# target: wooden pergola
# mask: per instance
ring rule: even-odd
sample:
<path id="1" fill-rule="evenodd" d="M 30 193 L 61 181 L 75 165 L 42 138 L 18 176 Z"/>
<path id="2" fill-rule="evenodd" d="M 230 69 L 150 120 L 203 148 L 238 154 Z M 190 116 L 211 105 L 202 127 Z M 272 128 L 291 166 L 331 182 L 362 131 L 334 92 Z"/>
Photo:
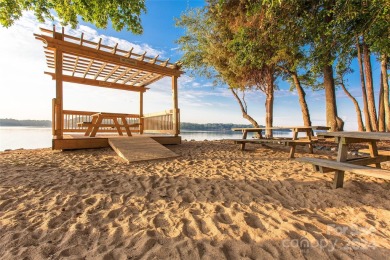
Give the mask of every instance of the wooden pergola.
<path id="1" fill-rule="evenodd" d="M 64 28 L 58 33 L 53 26 L 53 30 L 40 28 L 41 33 L 33 35 L 45 44 L 44 51 L 49 71 L 44 73 L 51 76 L 56 84 L 56 96 L 53 100 L 53 149 L 69 149 L 102 147 L 101 142 L 94 140 L 98 138 L 82 138 L 70 137 L 63 134 L 69 131 L 72 135 L 77 132 L 84 133 L 88 127 L 79 123 L 91 120 L 91 116 L 98 112 L 86 111 L 63 110 L 63 82 L 67 82 L 128 91 L 139 92 L 139 113 L 125 115 L 127 123 L 138 126 L 132 128 L 131 132 L 169 134 L 174 137 L 179 137 L 180 129 L 180 112 L 178 106 L 178 88 L 177 81 L 179 76 L 183 73 L 177 63 L 171 63 L 167 60 L 161 60 L 156 57 L 146 57 L 146 52 L 142 54 L 133 53 L 133 49 L 125 50 L 119 49 L 117 44 L 113 46 L 103 45 L 101 39 L 97 43 L 85 39 L 83 34 L 78 38 L 64 33 Z M 171 77 L 172 97 L 173 109 L 147 115 L 143 114 L 143 93 L 148 90 L 147 86 L 159 80 L 164 77 Z M 111 127 L 103 127 L 98 132 L 117 132 Z M 180 143 L 180 139 L 176 139 L 172 143 Z"/>

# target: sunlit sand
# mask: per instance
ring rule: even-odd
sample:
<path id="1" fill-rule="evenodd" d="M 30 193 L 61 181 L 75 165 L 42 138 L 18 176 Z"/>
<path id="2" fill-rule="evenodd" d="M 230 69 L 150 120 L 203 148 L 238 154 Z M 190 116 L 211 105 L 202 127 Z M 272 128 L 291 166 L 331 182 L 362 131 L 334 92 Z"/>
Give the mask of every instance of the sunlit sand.
<path id="1" fill-rule="evenodd" d="M 40 259 L 68 257 L 94 259 L 222 259 L 321 258 L 367 258 L 386 259 L 390 248 L 390 206 L 389 183 L 385 180 L 347 174 L 344 188 L 335 190 L 331 188 L 332 174 L 321 174 L 313 172 L 311 167 L 285 158 L 289 148 L 268 149 L 257 145 L 248 144 L 249 151 L 240 151 L 237 145 L 216 141 L 212 142 L 185 142 L 181 145 L 168 147 L 182 157 L 172 159 L 129 164 L 123 161 L 110 149 L 59 152 L 48 149 L 7 151 L 0 154 L 0 254 L 5 259 Z M 334 157 L 334 152 L 317 151 L 315 156 L 302 151 L 296 156 Z M 390 169 L 389 162 L 383 167 Z"/>

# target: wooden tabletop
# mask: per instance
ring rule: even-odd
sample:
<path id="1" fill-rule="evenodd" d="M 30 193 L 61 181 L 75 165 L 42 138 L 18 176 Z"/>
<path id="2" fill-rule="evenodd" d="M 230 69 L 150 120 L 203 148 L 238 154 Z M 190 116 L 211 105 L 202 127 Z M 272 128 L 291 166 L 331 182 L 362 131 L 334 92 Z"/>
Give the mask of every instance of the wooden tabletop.
<path id="1" fill-rule="evenodd" d="M 251 132 L 253 131 L 272 130 L 283 130 L 290 129 L 309 130 L 329 130 L 330 128 L 331 127 L 321 126 L 285 126 L 281 127 L 270 127 L 252 128 L 232 128 L 232 131 L 247 131 Z"/>
<path id="2" fill-rule="evenodd" d="M 358 132 L 354 131 L 352 132 L 348 132 L 342 131 L 344 132 L 331 132 L 319 133 L 318 136 L 323 137 L 333 137 L 352 138 L 362 139 L 375 140 L 386 140 L 390 141 L 390 133 L 376 132 Z"/>
<path id="3" fill-rule="evenodd" d="M 130 114 L 114 113 L 103 112 L 99 112 L 99 113 L 92 114 L 91 116 L 97 116 L 112 117 L 116 117 L 131 116 Z"/>

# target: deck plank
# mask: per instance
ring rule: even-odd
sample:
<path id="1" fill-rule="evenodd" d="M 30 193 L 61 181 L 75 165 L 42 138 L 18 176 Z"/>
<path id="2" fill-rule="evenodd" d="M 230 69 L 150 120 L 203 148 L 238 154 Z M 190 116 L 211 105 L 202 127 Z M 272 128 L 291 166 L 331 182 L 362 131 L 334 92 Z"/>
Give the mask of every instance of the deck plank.
<path id="1" fill-rule="evenodd" d="M 109 138 L 108 141 L 113 150 L 117 153 L 120 157 L 129 162 L 145 161 L 149 160 L 164 159 L 169 158 L 178 157 L 178 155 L 156 141 L 149 137 L 142 137 L 134 138 L 130 137 L 128 138 Z"/>

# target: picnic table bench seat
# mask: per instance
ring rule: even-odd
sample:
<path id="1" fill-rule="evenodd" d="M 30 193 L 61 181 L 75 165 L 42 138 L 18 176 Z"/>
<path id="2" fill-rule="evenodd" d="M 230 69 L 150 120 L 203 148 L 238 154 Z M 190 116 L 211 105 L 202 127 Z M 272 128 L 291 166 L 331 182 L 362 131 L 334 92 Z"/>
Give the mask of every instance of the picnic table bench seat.
<path id="1" fill-rule="evenodd" d="M 294 158 L 295 148 L 296 146 L 301 145 L 303 146 L 312 144 L 317 142 L 318 140 L 301 139 L 283 138 L 274 138 L 270 139 L 264 138 L 260 138 L 262 139 L 229 139 L 229 141 L 233 141 L 236 144 L 240 144 L 242 145 L 241 149 L 243 150 L 243 146 L 247 143 L 260 143 L 258 144 L 268 143 L 281 144 L 286 146 L 290 146 L 290 151 L 289 158 Z"/>
<path id="2" fill-rule="evenodd" d="M 390 150 L 378 150 L 377 153 L 378 151 L 378 155 L 385 156 L 390 156 Z M 359 149 L 358 151 L 359 153 L 370 154 L 370 150 L 368 149 Z"/>
<path id="3" fill-rule="evenodd" d="M 299 139 L 295 140 L 291 138 L 274 138 L 270 139 L 264 138 L 260 139 L 256 139 L 252 138 L 254 139 L 229 139 L 229 141 L 232 141 L 236 143 L 236 144 L 247 143 L 272 143 L 289 145 L 292 144 L 298 144 L 304 145 L 317 142 L 319 141 L 317 140 Z"/>
<path id="4" fill-rule="evenodd" d="M 302 158 L 297 158 L 296 160 L 303 163 L 308 163 L 314 165 L 314 170 L 323 173 L 336 171 L 334 178 L 333 188 L 338 188 L 343 186 L 344 172 L 347 171 L 351 173 L 388 180 L 390 180 L 390 170 L 383 169 L 364 166 L 346 162 L 340 162 L 332 160 L 327 159 L 311 158 L 304 157 Z"/>

